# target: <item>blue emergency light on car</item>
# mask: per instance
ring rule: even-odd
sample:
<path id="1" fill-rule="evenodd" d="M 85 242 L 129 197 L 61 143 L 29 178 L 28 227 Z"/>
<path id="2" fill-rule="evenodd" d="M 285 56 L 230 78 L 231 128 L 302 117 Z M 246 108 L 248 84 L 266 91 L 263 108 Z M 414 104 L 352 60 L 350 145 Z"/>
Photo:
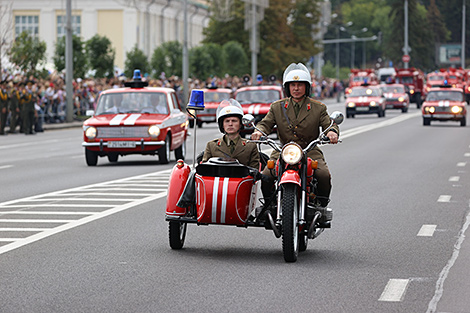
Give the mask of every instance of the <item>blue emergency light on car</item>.
<path id="1" fill-rule="evenodd" d="M 142 78 L 141 72 L 140 69 L 135 69 L 134 71 L 133 80 L 141 80 Z"/>
<path id="2" fill-rule="evenodd" d="M 148 86 L 148 81 L 142 81 L 142 77 L 140 69 L 135 69 L 134 72 L 132 81 L 126 82 L 124 83 L 125 87 L 136 88 L 142 88 Z"/>
<path id="3" fill-rule="evenodd" d="M 204 103 L 204 91 L 202 90 L 192 90 L 189 103 L 188 102 L 187 109 L 199 110 L 203 110 L 205 108 Z"/>

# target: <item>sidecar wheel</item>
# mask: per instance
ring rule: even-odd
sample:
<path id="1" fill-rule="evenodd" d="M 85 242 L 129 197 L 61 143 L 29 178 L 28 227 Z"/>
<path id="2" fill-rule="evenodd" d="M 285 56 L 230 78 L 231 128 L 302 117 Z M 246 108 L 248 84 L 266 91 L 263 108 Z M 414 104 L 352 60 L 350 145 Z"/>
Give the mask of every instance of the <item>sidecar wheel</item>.
<path id="1" fill-rule="evenodd" d="M 170 247 L 173 249 L 180 249 L 183 247 L 185 239 L 187 227 L 187 223 L 183 223 L 171 221 L 169 223 L 169 239 Z"/>
<path id="2" fill-rule="evenodd" d="M 288 184 L 283 186 L 282 193 L 281 207 L 282 217 L 282 242 L 284 258 L 286 262 L 294 262 L 297 260 L 299 249 L 299 236 L 298 213 L 298 197 L 297 186 L 292 184 Z"/>

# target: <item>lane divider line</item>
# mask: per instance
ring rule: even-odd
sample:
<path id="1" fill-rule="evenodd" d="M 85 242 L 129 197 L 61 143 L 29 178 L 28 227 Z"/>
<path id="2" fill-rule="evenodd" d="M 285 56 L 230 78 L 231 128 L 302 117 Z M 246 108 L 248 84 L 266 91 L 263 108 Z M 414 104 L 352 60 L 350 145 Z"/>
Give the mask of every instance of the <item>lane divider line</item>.
<path id="1" fill-rule="evenodd" d="M 384 290 L 379 299 L 379 301 L 394 302 L 400 302 L 402 301 L 410 280 L 408 279 L 390 279 L 387 284 Z"/>
<path id="2" fill-rule="evenodd" d="M 417 236 L 432 237 L 436 229 L 437 225 L 423 225 L 420 229 L 417 235 Z"/>
<path id="3" fill-rule="evenodd" d="M 449 195 L 440 195 L 437 201 L 438 202 L 450 202 L 451 198 L 451 196 Z"/>

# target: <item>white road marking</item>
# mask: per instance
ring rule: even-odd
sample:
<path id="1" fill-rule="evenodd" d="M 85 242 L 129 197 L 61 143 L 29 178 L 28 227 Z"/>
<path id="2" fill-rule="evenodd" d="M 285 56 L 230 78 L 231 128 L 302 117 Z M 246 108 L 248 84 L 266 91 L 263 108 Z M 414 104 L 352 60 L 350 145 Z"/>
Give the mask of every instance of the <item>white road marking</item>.
<path id="1" fill-rule="evenodd" d="M 387 284 L 384 290 L 379 299 L 379 301 L 395 302 L 399 302 L 403 300 L 404 295 L 410 280 L 408 279 L 390 279 Z"/>
<path id="2" fill-rule="evenodd" d="M 451 257 L 441 272 L 437 281 L 436 286 L 435 293 L 428 306 L 426 313 L 431 313 L 436 312 L 438 303 L 439 302 L 444 290 L 444 283 L 450 271 L 458 257 L 460 252 L 461 246 L 465 239 L 465 233 L 468 228 L 470 224 L 470 213 L 466 215 L 466 220 L 459 232 L 457 240 L 454 246 L 453 253 Z"/>
<path id="3" fill-rule="evenodd" d="M 5 169 L 13 167 L 13 165 L 3 165 L 5 166 L 0 166 L 0 170 L 3 169 Z"/>
<path id="4" fill-rule="evenodd" d="M 466 157 L 470 157 L 470 153 L 465 153 L 464 156 Z"/>
<path id="5" fill-rule="evenodd" d="M 351 129 L 346 130 L 341 132 L 340 139 L 344 139 L 350 137 L 366 132 L 376 129 L 396 124 L 406 120 L 412 118 L 419 116 L 421 116 L 421 112 L 414 112 L 416 113 L 412 113 L 404 115 L 400 115 L 391 119 L 380 122 L 359 127 Z"/>
<path id="6" fill-rule="evenodd" d="M 465 167 L 467 162 L 461 162 L 457 163 L 457 166 L 460 167 Z"/>
<path id="7" fill-rule="evenodd" d="M 74 220 L 71 219 L 62 220 L 48 219 L 0 219 L 0 223 L 67 223 Z"/>
<path id="8" fill-rule="evenodd" d="M 436 229 L 437 225 L 423 225 L 419 231 L 417 235 L 418 236 L 425 236 L 429 237 L 433 236 L 434 233 Z"/>
<path id="9" fill-rule="evenodd" d="M 449 195 L 440 195 L 437 201 L 438 202 L 450 202 L 451 198 L 451 196 Z"/>
<path id="10" fill-rule="evenodd" d="M 458 182 L 460 179 L 460 177 L 458 176 L 451 176 L 449 179 L 450 182 Z"/>

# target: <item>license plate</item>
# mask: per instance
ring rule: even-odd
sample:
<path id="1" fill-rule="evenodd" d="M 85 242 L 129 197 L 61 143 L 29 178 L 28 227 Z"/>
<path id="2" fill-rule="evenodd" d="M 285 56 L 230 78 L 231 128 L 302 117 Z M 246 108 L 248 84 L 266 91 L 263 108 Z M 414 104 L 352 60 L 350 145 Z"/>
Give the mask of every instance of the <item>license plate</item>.
<path id="1" fill-rule="evenodd" d="M 108 142 L 108 147 L 111 148 L 135 148 L 136 146 L 135 142 L 131 141 L 112 141 Z"/>
<path id="2" fill-rule="evenodd" d="M 356 107 L 356 110 L 359 111 L 369 111 L 369 107 Z"/>
<path id="3" fill-rule="evenodd" d="M 215 116 L 201 116 L 197 118 L 200 119 L 202 121 L 207 121 L 205 122 L 211 121 L 215 121 Z"/>

